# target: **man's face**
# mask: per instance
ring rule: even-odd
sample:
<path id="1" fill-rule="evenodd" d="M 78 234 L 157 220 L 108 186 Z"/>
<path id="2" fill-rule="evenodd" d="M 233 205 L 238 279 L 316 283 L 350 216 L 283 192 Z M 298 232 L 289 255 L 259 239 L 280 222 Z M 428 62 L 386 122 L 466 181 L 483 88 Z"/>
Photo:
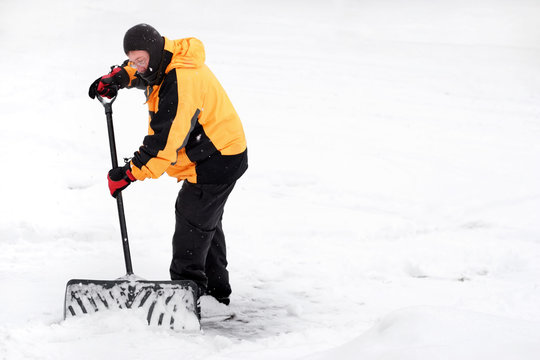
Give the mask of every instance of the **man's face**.
<path id="1" fill-rule="evenodd" d="M 143 50 L 134 50 L 127 53 L 129 59 L 131 63 L 130 65 L 136 69 L 137 69 L 137 72 L 141 73 L 141 74 L 146 72 L 148 68 L 149 62 L 149 54 L 147 51 Z"/>

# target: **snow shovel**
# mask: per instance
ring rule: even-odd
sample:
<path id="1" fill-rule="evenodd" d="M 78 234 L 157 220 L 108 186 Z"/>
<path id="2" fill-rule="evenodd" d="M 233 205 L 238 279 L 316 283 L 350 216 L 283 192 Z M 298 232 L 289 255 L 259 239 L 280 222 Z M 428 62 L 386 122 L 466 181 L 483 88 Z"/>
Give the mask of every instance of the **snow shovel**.
<path id="1" fill-rule="evenodd" d="M 118 210 L 126 271 L 126 276 L 113 280 L 93 280 L 73 279 L 68 281 L 65 295 L 64 318 L 113 309 L 142 309 L 149 325 L 163 326 L 175 330 L 200 330 L 200 311 L 197 305 L 198 295 L 197 285 L 193 281 L 185 280 L 163 281 L 151 281 L 143 280 L 133 274 L 127 233 L 122 194 L 121 192 L 116 198 Z M 116 100 L 116 95 L 109 101 L 97 95 L 98 99 L 104 107 L 107 120 L 110 149 L 113 168 L 118 166 L 112 118 L 112 103 Z"/>

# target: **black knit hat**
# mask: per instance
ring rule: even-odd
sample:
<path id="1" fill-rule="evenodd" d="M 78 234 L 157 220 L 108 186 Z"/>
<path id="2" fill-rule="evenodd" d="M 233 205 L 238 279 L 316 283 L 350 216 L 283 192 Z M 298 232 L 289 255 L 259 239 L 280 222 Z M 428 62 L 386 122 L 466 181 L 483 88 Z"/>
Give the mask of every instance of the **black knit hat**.
<path id="1" fill-rule="evenodd" d="M 148 81 L 151 82 L 157 77 L 164 47 L 164 40 L 157 30 L 151 26 L 143 23 L 134 26 L 127 31 L 124 37 L 123 44 L 126 55 L 127 55 L 129 51 L 140 50 L 144 50 L 148 51 L 150 58 L 148 68 L 145 73 L 140 75 Z"/>

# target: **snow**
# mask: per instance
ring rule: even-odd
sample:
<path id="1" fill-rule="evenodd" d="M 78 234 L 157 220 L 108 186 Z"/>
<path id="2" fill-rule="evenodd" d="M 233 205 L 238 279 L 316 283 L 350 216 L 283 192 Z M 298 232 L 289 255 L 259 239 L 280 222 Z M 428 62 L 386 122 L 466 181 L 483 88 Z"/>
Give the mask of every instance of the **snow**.
<path id="1" fill-rule="evenodd" d="M 425 0 L 246 1 L 164 2 L 130 1 L 128 6 L 117 6 L 107 1 L 8 1 L 0 4 L 0 66 L 4 69 L 0 98 L 2 177 L 0 189 L 0 359 L 182 358 L 187 359 L 537 359 L 540 345 L 540 166 L 540 89 L 539 2 L 532 0 L 429 1 Z M 136 311 L 112 312 L 62 320 L 66 281 L 73 278 L 114 279 L 125 274 L 116 208 L 104 178 L 111 165 L 103 106 L 87 97 L 88 86 L 96 77 L 124 59 L 121 42 L 126 29 L 143 21 L 153 25 L 169 38 L 196 36 L 206 45 L 207 63 L 222 83 L 244 122 L 251 166 L 232 194 L 224 217 L 233 290 L 231 308 L 236 314 L 236 320 L 206 325 L 203 333 L 180 333 L 146 326 Z M 174 219 L 173 207 L 179 185 L 168 177 L 134 183 L 123 194 L 135 274 L 147 279 L 167 280 Z M 127 158 L 139 146 L 147 127 L 143 92 L 123 90 L 113 106 L 118 154 Z"/>
<path id="2" fill-rule="evenodd" d="M 534 359 L 540 351 L 540 336 L 537 332 L 537 324 L 473 312 L 457 310 L 450 308 L 418 306 L 412 308 L 402 309 L 385 316 L 381 321 L 363 335 L 351 342 L 341 346 L 303 359 L 459 359 Z M 447 329 L 441 332 L 440 328 Z"/>

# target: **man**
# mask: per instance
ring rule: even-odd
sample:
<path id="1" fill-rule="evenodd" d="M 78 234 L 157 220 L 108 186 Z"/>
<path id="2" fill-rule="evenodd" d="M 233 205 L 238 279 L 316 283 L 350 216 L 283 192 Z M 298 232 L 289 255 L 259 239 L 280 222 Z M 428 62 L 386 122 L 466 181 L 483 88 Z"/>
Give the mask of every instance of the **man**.
<path id="1" fill-rule="evenodd" d="M 173 256 L 170 268 L 171 280 L 194 280 L 199 288 L 199 295 L 209 294 L 227 306 L 231 290 L 228 274 L 225 241 L 222 225 L 222 217 L 225 204 L 236 182 L 247 169 L 247 150 L 245 137 L 241 122 L 224 90 L 214 75 L 204 63 L 205 55 L 203 44 L 195 38 L 172 40 L 161 36 L 156 29 L 146 24 L 139 24 L 129 29 L 124 36 L 124 50 L 128 58 L 122 66 L 113 67 L 110 73 L 99 78 L 90 86 L 89 94 L 92 99 L 98 96 L 111 98 L 117 95 L 117 89 L 134 87 L 144 89 L 149 110 L 149 132 L 129 163 L 122 167 L 113 168 L 108 174 L 110 192 L 114 197 L 134 181 L 149 178 L 157 179 L 165 172 L 179 181 L 184 180 L 176 201 L 176 223 L 173 238 Z"/>

